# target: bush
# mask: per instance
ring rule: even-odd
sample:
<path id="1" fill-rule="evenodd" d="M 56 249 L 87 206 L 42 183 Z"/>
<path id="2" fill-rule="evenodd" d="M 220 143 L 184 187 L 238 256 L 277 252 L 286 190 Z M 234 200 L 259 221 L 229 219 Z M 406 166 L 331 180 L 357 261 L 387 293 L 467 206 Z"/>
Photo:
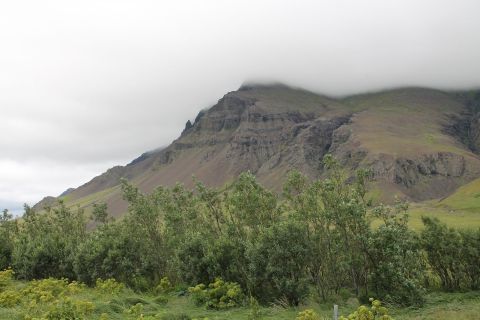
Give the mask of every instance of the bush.
<path id="1" fill-rule="evenodd" d="M 253 297 L 250 297 L 249 302 L 249 306 L 250 308 L 248 316 L 248 320 L 259 320 L 263 317 L 261 317 L 260 307 L 257 300 Z"/>
<path id="2" fill-rule="evenodd" d="M 203 305 L 209 309 L 224 309 L 239 306 L 243 303 L 244 296 L 239 284 L 231 282 L 224 282 L 222 279 L 218 278 L 207 287 L 203 284 L 200 284 L 194 287 L 189 288 L 189 291 L 196 305 Z"/>
<path id="3" fill-rule="evenodd" d="M 14 291 L 8 290 L 7 291 L 1 292 L 0 295 L 0 307 L 9 308 L 10 308 L 16 305 L 20 302 L 21 298 L 21 297 L 20 293 Z"/>
<path id="4" fill-rule="evenodd" d="M 432 269 L 440 278 L 443 289 L 449 291 L 453 291 L 465 288 L 477 288 L 480 284 L 478 277 L 480 274 L 480 269 L 479 265 L 480 259 L 480 251 L 479 247 L 480 241 L 480 231 L 476 232 L 459 232 L 458 230 L 448 227 L 437 219 L 427 218 L 423 217 L 422 220 L 426 228 L 422 231 L 421 238 L 423 247 L 427 254 L 428 261 Z"/>
<path id="5" fill-rule="evenodd" d="M 123 284 L 118 282 L 114 279 L 106 279 L 108 280 L 97 279 L 96 284 L 96 288 L 100 291 L 104 293 L 113 294 L 118 294 L 124 289 L 124 285 Z"/>
<path id="6" fill-rule="evenodd" d="M 287 221 L 278 224 L 266 229 L 259 237 L 257 241 L 250 249 L 247 255 L 250 261 L 250 275 L 251 282 L 250 287 L 254 293 L 261 301 L 266 302 L 277 299 L 285 299 L 290 305 L 297 305 L 308 295 L 308 277 L 305 266 L 310 254 L 308 241 L 306 235 L 304 226 L 300 223 L 293 221 Z"/>
<path id="7" fill-rule="evenodd" d="M 425 265 L 419 241 L 417 236 L 413 231 L 408 228 L 408 216 L 399 212 L 392 214 L 389 210 L 385 211 L 383 217 L 385 223 L 372 233 L 368 249 L 372 258 L 372 271 L 369 279 L 377 296 L 379 296 L 385 301 L 399 305 L 407 306 L 416 305 L 422 305 L 424 301 L 424 290 L 423 286 L 425 275 Z"/>
<path id="8" fill-rule="evenodd" d="M 51 210 L 46 213 L 38 214 L 29 209 L 24 216 L 23 220 L 15 237 L 14 247 L 12 253 L 12 265 L 17 274 L 17 278 L 26 280 L 35 279 L 41 279 L 50 277 L 59 278 L 63 277 L 75 280 L 76 276 L 74 270 L 74 257 L 77 250 L 78 244 L 82 243 L 85 238 L 86 232 L 86 223 L 83 212 L 80 208 L 75 212 L 66 207 L 66 205 L 61 201 L 59 207 Z"/>
<path id="9" fill-rule="evenodd" d="M 307 309 L 298 313 L 297 318 L 296 316 L 295 320 L 320 320 L 320 317 L 315 311 L 311 309 Z"/>
<path id="10" fill-rule="evenodd" d="M 140 317 L 141 318 L 143 314 L 143 311 L 144 307 L 142 303 L 138 303 L 132 306 L 124 312 L 130 315 L 132 315 L 136 317 Z"/>
<path id="11" fill-rule="evenodd" d="M 10 284 L 11 280 L 12 280 L 15 273 L 14 272 L 12 269 L 7 269 L 3 271 L 0 271 L 0 289 L 3 287 L 5 287 Z"/>
<path id="12" fill-rule="evenodd" d="M 27 296 L 30 301 L 34 301 L 40 303 L 52 302 L 57 298 L 63 294 L 68 290 L 68 281 L 64 279 L 57 280 L 59 279 L 47 278 L 49 279 L 37 280 L 33 280 L 29 282 L 26 287 L 22 292 L 23 295 Z"/>
<path id="13" fill-rule="evenodd" d="M 372 298 L 370 298 L 371 306 L 370 308 L 366 306 L 362 305 L 354 312 L 347 317 L 341 316 L 339 320 L 393 320 L 393 318 L 388 315 L 388 309 L 382 306 L 382 304 L 379 300 L 375 300 Z"/>
<path id="14" fill-rule="evenodd" d="M 62 298 L 55 303 L 50 305 L 49 310 L 45 313 L 44 318 L 50 320 L 67 320 L 84 319 L 86 315 L 91 314 L 94 310 L 94 305 L 92 302 L 84 301 L 74 301 L 68 298 Z"/>
<path id="15" fill-rule="evenodd" d="M 171 292 L 173 289 L 173 287 L 168 277 L 163 277 L 160 281 L 160 283 L 156 286 L 155 290 L 154 290 L 156 294 L 165 294 Z"/>

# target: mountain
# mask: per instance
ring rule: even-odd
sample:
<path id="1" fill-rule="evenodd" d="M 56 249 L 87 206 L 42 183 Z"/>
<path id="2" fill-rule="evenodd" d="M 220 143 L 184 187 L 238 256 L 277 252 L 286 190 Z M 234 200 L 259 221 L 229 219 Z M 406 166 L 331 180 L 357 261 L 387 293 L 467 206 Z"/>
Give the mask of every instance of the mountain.
<path id="1" fill-rule="evenodd" d="M 118 217 L 128 209 L 122 198 L 119 186 L 120 178 L 126 178 L 147 193 L 160 185 L 172 185 L 179 182 L 192 187 L 192 175 L 212 186 L 221 186 L 243 171 L 251 170 L 265 186 L 279 190 L 289 170 L 296 168 L 313 178 L 321 177 L 324 172 L 321 160 L 325 154 L 331 153 L 349 170 L 364 167 L 372 168 L 375 179 L 370 193 L 382 201 L 391 201 L 397 196 L 416 201 L 448 197 L 458 188 L 480 177 L 480 91 L 448 92 L 423 88 L 405 88 L 338 98 L 333 98 L 282 85 L 246 85 L 235 91 L 229 92 L 212 107 L 200 112 L 193 123 L 188 121 L 180 137 L 167 147 L 143 154 L 128 165 L 114 167 L 61 197 L 69 204 L 88 207 L 97 201 L 106 201 L 110 212 Z"/>

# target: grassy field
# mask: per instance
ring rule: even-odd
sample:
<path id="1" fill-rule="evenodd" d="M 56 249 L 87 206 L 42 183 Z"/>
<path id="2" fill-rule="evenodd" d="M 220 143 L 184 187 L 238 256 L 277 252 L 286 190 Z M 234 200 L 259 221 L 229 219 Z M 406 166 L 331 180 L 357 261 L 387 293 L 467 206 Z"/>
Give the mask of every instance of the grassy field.
<path id="1" fill-rule="evenodd" d="M 448 197 L 443 199 L 411 204 L 409 212 L 410 214 L 410 226 L 416 230 L 421 230 L 423 226 L 421 219 L 422 216 L 436 217 L 443 222 L 452 227 L 464 229 L 467 228 L 480 228 L 480 179 L 477 179 L 461 187 L 454 193 Z"/>
<path id="2" fill-rule="evenodd" d="M 0 319 L 103 319 L 162 319 L 166 320 L 185 319 L 200 319 L 219 320 L 223 319 L 242 320 L 247 320 L 251 311 L 250 307 L 239 307 L 221 311 L 209 310 L 195 305 L 188 296 L 179 296 L 179 292 L 174 292 L 167 295 L 158 296 L 151 294 L 138 294 L 123 288 L 118 290 L 107 287 L 89 288 L 77 284 L 69 285 L 65 282 L 50 280 L 31 282 L 10 281 L 0 286 Z M 390 308 L 392 316 L 396 319 L 429 319 L 433 320 L 462 319 L 477 319 L 480 312 L 480 292 L 471 292 L 467 293 L 431 293 L 426 296 L 427 303 L 424 307 L 415 309 L 411 308 Z M 275 305 L 260 307 L 261 319 L 293 320 L 300 311 L 308 308 L 313 309 L 325 319 L 330 319 L 333 303 L 339 304 L 341 314 L 346 315 L 359 305 L 355 298 L 339 297 L 329 303 L 316 303 L 312 301 L 299 307 L 283 307 L 279 305 Z M 181 315 L 189 316 L 181 318 Z M 74 313 L 76 317 L 71 318 Z"/>

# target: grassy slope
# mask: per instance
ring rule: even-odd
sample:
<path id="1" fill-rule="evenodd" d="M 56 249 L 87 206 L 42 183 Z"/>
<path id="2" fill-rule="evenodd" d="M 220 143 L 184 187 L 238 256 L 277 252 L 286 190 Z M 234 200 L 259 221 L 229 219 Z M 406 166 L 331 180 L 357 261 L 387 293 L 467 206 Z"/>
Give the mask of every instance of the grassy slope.
<path id="1" fill-rule="evenodd" d="M 463 146 L 450 136 L 444 133 L 442 126 L 445 122 L 445 113 L 459 113 L 464 107 L 447 94 L 436 90 L 417 88 L 406 88 L 377 93 L 354 96 L 346 99 L 345 103 L 358 112 L 353 124 L 352 128 L 362 145 L 373 153 L 383 153 L 406 156 L 427 152 L 447 151 L 462 154 L 470 154 Z"/>
<path id="2" fill-rule="evenodd" d="M 458 210 L 464 212 L 470 212 L 480 214 L 480 179 L 477 179 L 459 188 L 455 193 L 444 199 L 440 201 L 439 205 L 446 208 L 450 208 L 453 210 Z"/>
<path id="3" fill-rule="evenodd" d="M 410 223 L 411 227 L 417 230 L 422 228 L 421 216 L 425 216 L 436 217 L 451 227 L 462 228 L 480 228 L 480 179 L 477 179 L 457 189 L 451 196 L 438 200 L 433 200 L 420 203 L 413 203 L 410 208 L 410 214 L 411 218 Z"/>
<path id="4" fill-rule="evenodd" d="M 95 305 L 93 313 L 87 314 L 86 319 L 99 319 L 101 314 L 106 314 L 109 319 L 137 319 L 139 317 L 125 312 L 132 306 L 138 303 L 143 304 L 143 314 L 153 316 L 157 319 L 162 319 L 162 316 L 169 314 L 186 314 L 193 318 L 214 320 L 226 319 L 239 320 L 246 320 L 250 311 L 248 307 L 244 307 L 221 311 L 206 310 L 205 308 L 195 306 L 188 297 L 179 297 L 171 294 L 167 303 L 157 303 L 155 296 L 137 294 L 127 289 L 118 294 L 106 294 L 92 288 L 87 288 L 75 293 L 66 295 L 73 301 L 91 301 Z M 391 308 L 391 313 L 397 320 L 430 319 L 446 320 L 451 319 L 477 319 L 480 312 L 480 292 L 471 292 L 467 293 L 431 293 L 426 296 L 427 304 L 419 309 L 401 309 Z M 330 318 L 333 301 L 331 303 L 319 304 L 312 302 L 296 308 L 283 308 L 278 306 L 262 307 L 260 311 L 263 319 L 293 320 L 299 311 L 309 308 L 315 309 L 321 315 L 327 319 Z M 38 317 L 44 314 L 51 304 L 45 303 L 38 304 L 34 307 L 27 307 L 29 302 L 23 296 L 21 304 L 8 308 L 0 307 L 0 319 L 24 319 L 25 314 Z M 339 304 L 341 314 L 347 314 L 358 306 L 354 299 L 343 300 L 339 298 L 335 303 Z M 5 290 L 20 290 L 25 286 L 24 282 L 14 281 Z"/>

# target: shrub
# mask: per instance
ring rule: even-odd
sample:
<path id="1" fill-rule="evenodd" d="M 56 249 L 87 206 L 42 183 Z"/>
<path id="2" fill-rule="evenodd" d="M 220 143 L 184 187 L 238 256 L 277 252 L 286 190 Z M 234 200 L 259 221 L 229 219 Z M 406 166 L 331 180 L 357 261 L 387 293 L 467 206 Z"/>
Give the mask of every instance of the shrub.
<path id="1" fill-rule="evenodd" d="M 110 279 L 103 280 L 101 279 L 97 279 L 96 284 L 96 288 L 102 292 L 104 293 L 113 294 L 117 294 L 121 292 L 124 288 L 123 284 L 116 281 L 116 280 L 112 278 Z"/>
<path id="2" fill-rule="evenodd" d="M 8 290 L 7 291 L 1 292 L 0 295 L 0 307 L 9 308 L 10 308 L 16 305 L 20 302 L 21 298 L 21 294 L 14 291 Z"/>
<path id="3" fill-rule="evenodd" d="M 427 254 L 428 261 L 431 267 L 440 278 L 444 289 L 448 291 L 457 290 L 461 288 L 464 275 L 462 263 L 462 238 L 460 233 L 456 230 L 448 227 L 437 219 L 423 217 L 422 220 L 426 228 L 422 232 L 421 236 L 423 246 Z"/>
<path id="4" fill-rule="evenodd" d="M 460 233 L 462 239 L 461 256 L 463 264 L 463 271 L 464 271 L 466 287 L 472 290 L 476 290 L 480 288 L 480 229 L 475 231 L 471 230 L 462 230 Z"/>
<path id="5" fill-rule="evenodd" d="M 262 318 L 261 316 L 259 303 L 258 302 L 254 297 L 250 297 L 249 301 L 250 309 L 248 316 L 248 320 L 258 320 Z"/>
<path id="6" fill-rule="evenodd" d="M 156 294 L 163 294 L 171 292 L 173 289 L 173 287 L 168 277 L 163 277 L 160 281 L 160 283 L 156 286 L 155 290 L 154 290 Z"/>
<path id="7" fill-rule="evenodd" d="M 407 306 L 416 305 L 422 305 L 424 301 L 424 290 L 423 286 L 425 275 L 425 265 L 418 236 L 408 227 L 408 215 L 401 211 L 404 204 L 399 203 L 395 211 L 385 207 L 381 206 L 375 209 L 377 214 L 382 217 L 385 223 L 372 233 L 371 237 L 368 244 L 369 248 L 369 255 L 372 259 L 372 270 L 369 277 L 369 281 L 373 285 L 376 295 L 381 297 L 385 301 L 399 305 Z"/>
<path id="8" fill-rule="evenodd" d="M 126 313 L 132 315 L 136 317 L 142 317 L 144 308 L 143 304 L 139 303 L 137 303 L 126 310 Z"/>
<path id="9" fill-rule="evenodd" d="M 366 306 L 362 305 L 354 312 L 347 317 L 341 316 L 339 320 L 393 320 L 393 318 L 388 315 L 388 309 L 382 306 L 381 302 L 370 297 L 371 306 L 370 308 Z"/>
<path id="10" fill-rule="evenodd" d="M 49 320 L 84 319 L 86 315 L 88 315 L 92 313 L 94 309 L 94 305 L 92 302 L 84 301 L 74 301 L 69 298 L 64 298 L 59 300 L 55 303 L 50 305 L 48 310 L 43 317 Z"/>
<path id="11" fill-rule="evenodd" d="M 297 305 L 308 295 L 308 276 L 305 266 L 310 256 L 309 246 L 306 234 L 304 224 L 293 221 L 286 221 L 265 229 L 258 239 L 256 243 L 249 248 L 248 257 L 250 261 L 249 266 L 249 274 L 251 281 L 250 288 L 252 288 L 255 296 L 264 302 L 281 299 L 285 300 L 289 305 Z"/>
<path id="12" fill-rule="evenodd" d="M 9 284 L 10 284 L 11 280 L 12 280 L 15 273 L 14 272 L 12 269 L 7 269 L 3 271 L 0 271 L 0 288 L 5 287 Z"/>
<path id="13" fill-rule="evenodd" d="M 200 284 L 194 287 L 189 288 L 189 293 L 191 294 L 194 301 L 197 305 L 205 305 L 209 309 L 224 309 L 234 307 L 241 305 L 244 299 L 244 296 L 239 284 L 232 282 L 224 282 L 222 279 L 218 278 L 207 287 L 203 284 Z"/>
<path id="14" fill-rule="evenodd" d="M 297 318 L 296 316 L 295 320 L 320 320 L 320 317 L 315 311 L 311 309 L 307 309 L 298 313 Z"/>
<path id="15" fill-rule="evenodd" d="M 29 282 L 27 286 L 22 292 L 23 295 L 28 296 L 29 300 L 33 300 L 40 303 L 51 302 L 68 290 L 68 281 L 65 279 L 57 279 L 47 278 L 49 279 L 37 280 L 33 280 Z"/>
<path id="16" fill-rule="evenodd" d="M 71 294 L 76 294 L 80 292 L 86 288 L 86 285 L 82 283 L 75 281 L 73 281 L 67 285 L 67 289 L 70 295 Z"/>

